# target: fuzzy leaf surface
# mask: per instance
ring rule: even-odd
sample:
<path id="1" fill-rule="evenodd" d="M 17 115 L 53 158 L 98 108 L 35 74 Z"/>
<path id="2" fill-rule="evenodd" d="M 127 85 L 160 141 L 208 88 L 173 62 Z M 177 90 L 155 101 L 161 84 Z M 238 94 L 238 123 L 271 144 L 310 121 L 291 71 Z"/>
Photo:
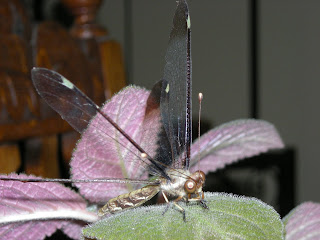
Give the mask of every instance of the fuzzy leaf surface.
<path id="1" fill-rule="evenodd" d="M 296 240 L 300 239 L 307 240 L 316 240 L 320 239 L 320 203 L 307 202 L 300 205 L 295 208 L 285 217 L 283 221 L 285 225 L 286 233 L 286 240 Z"/>
<path id="2" fill-rule="evenodd" d="M 87 221 L 93 222 L 97 219 L 96 214 L 87 211 L 85 200 L 81 196 L 70 189 L 58 183 L 28 183 L 9 181 L 0 181 L 0 239 L 42 239 L 52 234 L 58 229 L 62 229 L 69 236 L 76 239 L 80 236 L 81 229 Z M 33 176 L 11 174 L 5 177 L 12 178 L 37 178 Z"/>
<path id="3" fill-rule="evenodd" d="M 196 204 L 190 204 L 187 206 L 183 203 L 178 203 L 185 209 L 187 222 L 183 221 L 182 214 L 173 206 L 163 215 L 166 205 L 143 207 L 126 211 L 112 215 L 93 224 L 83 229 L 83 234 L 85 237 L 99 239 L 218 239 L 222 240 L 227 239 L 250 239 L 254 240 L 258 239 L 273 240 L 284 239 L 284 227 L 277 212 L 270 206 L 254 198 L 240 197 L 231 194 L 211 193 L 206 193 L 206 199 L 209 210 L 204 209 L 200 206 Z"/>
<path id="4" fill-rule="evenodd" d="M 147 178 L 144 159 L 138 159 L 141 155 L 130 142 L 123 136 L 108 122 L 103 118 L 101 114 L 97 114 L 92 120 L 87 129 L 83 134 L 81 139 L 78 143 L 71 162 L 71 166 L 72 178 L 79 179 L 110 178 L 133 178 L 138 179 Z M 146 103 L 150 92 L 140 88 L 131 86 L 124 89 L 114 96 L 103 106 L 102 110 L 128 134 L 133 139 L 150 155 L 156 148 L 156 135 L 152 134 L 145 134 L 149 128 L 154 127 L 152 118 L 146 119 Z M 93 202 L 105 202 L 106 200 L 134 189 L 131 184 L 107 183 L 83 184 L 80 183 L 76 186 L 80 189 L 80 193 Z"/>
<path id="5" fill-rule="evenodd" d="M 200 138 L 200 140 L 196 140 L 192 146 L 191 150 L 192 152 L 191 171 L 197 170 L 196 167 L 207 173 L 223 167 L 228 164 L 232 163 L 244 158 L 254 156 L 272 149 L 282 148 L 284 145 L 277 131 L 273 125 L 263 120 L 245 119 L 229 122 L 221 125 L 211 130 Z"/>

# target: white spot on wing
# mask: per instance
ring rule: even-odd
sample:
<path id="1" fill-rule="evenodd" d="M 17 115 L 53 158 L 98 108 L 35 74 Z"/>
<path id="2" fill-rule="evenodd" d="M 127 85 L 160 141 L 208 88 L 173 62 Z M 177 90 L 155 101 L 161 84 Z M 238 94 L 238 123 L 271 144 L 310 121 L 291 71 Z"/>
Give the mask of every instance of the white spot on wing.
<path id="1" fill-rule="evenodd" d="M 62 84 L 68 88 L 71 89 L 75 88 L 74 87 L 74 86 L 70 81 L 63 77 L 62 78 Z"/>
<path id="2" fill-rule="evenodd" d="M 167 94 L 169 91 L 169 84 L 168 83 L 165 90 Z"/>
<path id="3" fill-rule="evenodd" d="M 191 28 L 191 24 L 190 15 L 188 15 L 187 22 L 187 28 L 190 29 Z"/>

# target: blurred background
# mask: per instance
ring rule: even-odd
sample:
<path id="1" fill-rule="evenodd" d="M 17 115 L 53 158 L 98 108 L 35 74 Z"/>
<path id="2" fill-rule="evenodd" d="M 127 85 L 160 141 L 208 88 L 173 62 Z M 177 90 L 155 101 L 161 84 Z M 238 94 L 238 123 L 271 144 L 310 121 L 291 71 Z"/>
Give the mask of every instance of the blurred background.
<path id="1" fill-rule="evenodd" d="M 236 165 L 213 176 L 213 182 L 228 185 L 236 184 L 244 176 L 244 184 L 234 191 L 215 186 L 211 191 L 228 191 L 241 194 L 240 188 L 251 197 L 253 192 L 259 192 L 256 196 L 277 207 L 287 201 L 288 205 L 280 214 L 286 214 L 292 206 L 305 201 L 320 201 L 319 181 L 320 157 L 320 127 L 319 90 L 320 66 L 320 18 L 319 14 L 320 2 L 315 0 L 300 1 L 296 0 L 279 1 L 275 0 L 188 0 L 191 15 L 194 112 L 196 117 L 198 108 L 196 93 L 201 92 L 205 95 L 202 108 L 203 124 L 207 129 L 229 121 L 241 118 L 257 118 L 269 121 L 275 125 L 287 146 L 285 150 L 268 154 L 257 159 L 249 159 L 246 164 Z M 84 89 L 88 86 L 96 102 L 102 102 L 127 83 L 143 86 L 149 89 L 162 77 L 164 58 L 176 4 L 175 0 L 152 1 L 148 0 L 104 0 L 99 7 L 95 0 L 82 2 L 95 2 L 90 7 L 99 27 L 91 25 L 90 31 L 78 26 L 94 20 L 74 6 L 82 1 L 65 0 L 69 7 L 56 0 L 43 1 L 38 0 L 12 1 L 2 1 L 0 8 L 1 19 L 0 24 L 2 34 L 1 65 L 2 71 L 7 68 L 5 77 L 0 78 L 4 86 L 14 81 L 16 72 L 21 72 L 26 84 L 18 83 L 14 89 L 24 93 L 28 89 L 26 106 L 34 116 L 40 115 L 38 109 L 32 107 L 37 97 L 30 83 L 29 73 L 32 66 L 42 66 L 58 70 Z M 68 143 L 75 143 L 78 136 L 65 135 L 54 138 L 41 138 L 45 135 L 62 133 L 71 129 L 63 123 L 56 124 L 60 117 L 47 121 L 48 113 L 43 121 L 35 123 L 23 109 L 20 104 L 9 104 L 13 98 L 7 95 L 11 100 L 2 101 L 0 136 L 0 156 L 14 155 L 23 160 L 16 168 L 28 173 L 25 161 L 43 156 L 44 152 L 43 147 L 54 145 L 59 154 L 54 151 L 55 158 L 69 159 L 74 145 Z M 10 65 L 8 60 L 16 58 L 23 50 L 22 65 L 15 61 Z M 108 87 L 112 86 L 106 79 L 120 80 L 111 91 Z M 12 47 L 12 36 L 20 36 L 17 41 L 24 40 Z M 61 25 L 39 25 L 48 20 L 53 21 Z M 251 192 L 247 190 L 249 181 L 256 183 Z M 11 94 L 4 88 L 0 88 L 3 94 Z M 42 168 L 32 172 L 41 175 Z M 27 126 L 18 119 L 26 118 Z M 93 78 L 94 86 L 90 82 L 85 82 L 89 78 Z M 87 16 L 77 21 L 75 16 Z M 23 111 L 22 116 L 17 116 L 17 111 Z M 19 128 L 19 134 L 12 130 Z M 27 154 L 21 155 L 21 148 Z M 35 164 L 30 162 L 32 171 Z M 103 85 L 107 90 L 100 90 Z M 36 146 L 42 145 L 40 151 Z"/>

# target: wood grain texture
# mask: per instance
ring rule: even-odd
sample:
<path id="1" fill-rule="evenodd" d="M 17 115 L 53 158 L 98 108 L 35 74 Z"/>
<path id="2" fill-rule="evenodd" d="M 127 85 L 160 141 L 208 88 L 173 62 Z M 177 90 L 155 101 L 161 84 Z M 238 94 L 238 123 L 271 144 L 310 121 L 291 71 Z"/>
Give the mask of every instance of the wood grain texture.
<path id="1" fill-rule="evenodd" d="M 44 67 L 57 71 L 68 78 L 99 105 L 103 103 L 105 99 L 125 86 L 124 71 L 121 48 L 117 42 L 109 39 L 107 30 L 101 27 L 95 23 L 95 15 L 100 5 L 101 0 L 91 0 L 81 1 L 65 0 L 64 2 L 71 11 L 75 18 L 75 23 L 72 29 L 68 31 L 58 23 L 45 21 L 33 26 L 27 12 L 29 9 L 18 0 L 5 0 L 0 3 L 0 140 L 0 167 L 7 172 L 17 170 L 21 163 L 20 154 L 26 160 L 23 171 L 30 173 L 39 174 L 44 177 L 59 177 L 58 152 L 61 149 L 63 158 L 67 161 L 71 158 L 71 154 L 79 135 L 70 133 L 72 129 L 65 121 L 40 99 L 32 84 L 30 73 L 33 66 Z M 60 149 L 57 134 L 68 133 L 62 137 L 63 145 Z M 14 144 L 8 145 L 9 141 Z M 24 146 L 22 150 L 19 146 Z"/>

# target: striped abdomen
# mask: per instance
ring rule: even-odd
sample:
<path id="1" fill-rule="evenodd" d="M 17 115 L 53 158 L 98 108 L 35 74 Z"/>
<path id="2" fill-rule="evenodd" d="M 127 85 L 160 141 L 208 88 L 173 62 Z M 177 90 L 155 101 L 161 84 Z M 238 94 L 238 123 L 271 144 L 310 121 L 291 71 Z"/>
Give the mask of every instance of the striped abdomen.
<path id="1" fill-rule="evenodd" d="M 104 205 L 99 211 L 97 215 L 102 216 L 109 212 L 112 213 L 123 210 L 123 209 L 132 208 L 136 207 L 151 199 L 154 196 L 160 191 L 160 186 L 158 185 L 148 185 L 144 187 L 126 194 L 120 195 L 117 197 L 109 200 L 106 205 Z"/>

